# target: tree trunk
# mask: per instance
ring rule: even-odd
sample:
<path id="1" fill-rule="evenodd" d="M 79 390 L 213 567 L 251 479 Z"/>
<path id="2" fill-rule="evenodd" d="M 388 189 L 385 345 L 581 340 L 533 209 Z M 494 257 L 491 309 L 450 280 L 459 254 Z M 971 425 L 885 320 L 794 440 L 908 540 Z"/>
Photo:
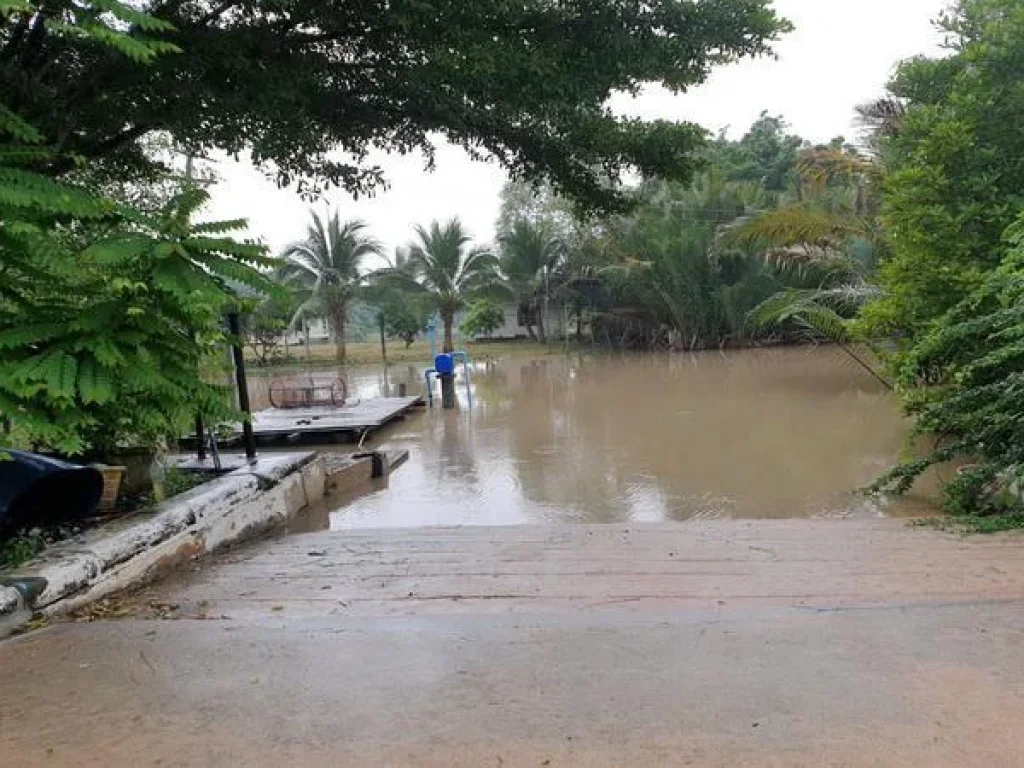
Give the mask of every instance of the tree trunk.
<path id="1" fill-rule="evenodd" d="M 537 334 L 540 342 L 543 344 L 547 344 L 547 339 L 545 327 L 544 306 L 541 305 L 536 308 L 537 330 Z"/>
<path id="2" fill-rule="evenodd" d="M 333 322 L 335 335 L 336 351 L 336 357 L 339 365 L 345 365 L 347 356 L 346 341 L 347 304 L 339 303 L 333 309 Z"/>
<path id="3" fill-rule="evenodd" d="M 517 311 L 519 322 L 526 329 L 528 338 L 535 343 L 538 339 L 533 326 L 533 309 L 528 300 L 522 300 L 519 304 Z"/>
<path id="4" fill-rule="evenodd" d="M 447 353 L 454 352 L 453 335 L 454 313 L 443 313 L 442 318 L 444 329 L 444 335 L 442 352 Z"/>
<path id="5" fill-rule="evenodd" d="M 385 363 L 387 362 L 387 356 L 386 337 L 385 328 L 383 322 L 379 323 L 380 341 L 381 346 L 382 358 Z"/>
<path id="6" fill-rule="evenodd" d="M 577 324 L 576 334 L 578 342 L 582 342 L 583 338 L 583 311 L 581 307 L 577 315 L 577 319 L 576 326 Z"/>

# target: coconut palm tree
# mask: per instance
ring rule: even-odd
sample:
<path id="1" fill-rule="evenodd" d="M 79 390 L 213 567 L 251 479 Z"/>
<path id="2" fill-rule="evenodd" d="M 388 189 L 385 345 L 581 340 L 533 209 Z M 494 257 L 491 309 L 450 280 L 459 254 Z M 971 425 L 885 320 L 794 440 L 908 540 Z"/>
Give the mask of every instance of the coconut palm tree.
<path id="1" fill-rule="evenodd" d="M 420 226 L 415 227 L 417 239 L 408 247 L 409 266 L 421 286 L 429 295 L 441 318 L 444 328 L 443 352 L 454 352 L 452 332 L 455 314 L 466 305 L 467 299 L 500 285 L 496 258 L 485 249 L 470 247 L 471 239 L 457 217 L 443 223 L 435 221 L 427 228 Z"/>
<path id="2" fill-rule="evenodd" d="M 797 327 L 813 338 L 824 338 L 836 344 L 886 386 L 890 386 L 871 364 L 855 351 L 850 321 L 864 305 L 882 295 L 873 281 L 875 265 L 886 244 L 877 219 L 873 185 L 877 183 L 877 168 L 870 160 L 843 152 L 828 150 L 805 151 L 798 165 L 803 187 L 810 192 L 798 203 L 767 211 L 743 221 L 723 239 L 750 248 L 753 252 L 775 263 L 781 269 L 799 270 L 806 278 L 818 278 L 817 286 L 785 289 L 763 302 L 750 313 L 751 324 L 760 330 L 775 326 Z"/>
<path id="3" fill-rule="evenodd" d="M 501 253 L 499 264 L 507 285 L 517 301 L 519 313 L 531 339 L 547 342 L 544 320 L 544 300 L 547 294 L 547 282 L 561 260 L 563 251 L 561 243 L 549 234 L 544 227 L 521 218 L 514 223 L 510 230 L 499 238 Z M 533 325 L 537 327 L 536 334 Z"/>
<path id="4" fill-rule="evenodd" d="M 311 212 L 312 220 L 307 229 L 306 237 L 286 247 L 281 256 L 284 262 L 280 270 L 282 279 L 298 289 L 302 301 L 292 323 L 311 315 L 326 316 L 335 340 L 337 360 L 342 365 L 346 358 L 345 334 L 349 309 L 363 282 L 363 262 L 368 256 L 380 254 L 382 249 L 378 241 L 367 234 L 367 224 L 357 220 L 342 222 L 337 212 L 330 214 L 325 221 L 316 212 Z"/>

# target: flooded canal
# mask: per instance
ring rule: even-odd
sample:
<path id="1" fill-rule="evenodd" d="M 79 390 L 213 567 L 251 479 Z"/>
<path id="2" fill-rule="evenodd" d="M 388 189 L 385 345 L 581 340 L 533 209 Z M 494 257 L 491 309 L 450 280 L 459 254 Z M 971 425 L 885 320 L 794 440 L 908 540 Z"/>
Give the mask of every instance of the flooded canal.
<path id="1" fill-rule="evenodd" d="M 859 517 L 920 515 L 933 512 L 928 484 L 918 495 L 884 503 L 855 493 L 896 461 L 905 447 L 906 423 L 900 418 L 895 398 L 837 348 L 800 348 L 668 356 L 555 355 L 541 358 L 504 357 L 474 365 L 472 407 L 460 380 L 458 411 L 425 410 L 377 434 L 374 446 L 407 448 L 410 460 L 368 495 L 335 499 L 321 521 L 333 529 L 427 525 L 502 525 L 526 523 L 599 523 L 726 518 Z M 412 395 L 422 389 L 422 365 L 353 369 L 347 376 L 352 396 L 365 398 L 396 393 L 403 384 Z M 267 379 L 252 385 L 257 408 L 266 404 Z"/>

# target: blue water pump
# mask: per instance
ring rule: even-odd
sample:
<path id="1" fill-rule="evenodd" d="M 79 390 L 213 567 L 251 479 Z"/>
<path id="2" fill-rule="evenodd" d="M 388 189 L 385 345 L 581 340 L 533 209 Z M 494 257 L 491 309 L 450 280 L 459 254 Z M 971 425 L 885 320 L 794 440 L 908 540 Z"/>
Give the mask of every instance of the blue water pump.
<path id="1" fill-rule="evenodd" d="M 434 356 L 434 367 L 423 372 L 424 376 L 429 404 L 433 406 L 433 394 L 431 376 L 453 376 L 455 372 L 456 359 L 462 360 L 468 403 L 471 409 L 473 403 L 468 354 L 463 351 L 441 354 Z"/>
<path id="2" fill-rule="evenodd" d="M 455 364 L 453 354 L 440 354 L 435 356 L 434 361 L 434 371 L 439 375 L 450 375 L 454 374 Z"/>

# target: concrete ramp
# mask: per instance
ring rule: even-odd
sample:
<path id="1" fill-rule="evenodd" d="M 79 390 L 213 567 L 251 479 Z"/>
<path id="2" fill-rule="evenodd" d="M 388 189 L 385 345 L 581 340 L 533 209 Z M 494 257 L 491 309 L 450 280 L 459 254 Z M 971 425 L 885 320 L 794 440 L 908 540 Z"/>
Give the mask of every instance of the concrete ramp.
<path id="1" fill-rule="evenodd" d="M 0 697 L 0 752 L 12 766 L 135 765 L 141 761 L 175 765 L 330 766 L 1012 766 L 1024 764 L 1024 737 L 1014 714 L 1024 709 L 1024 542 L 1013 536 L 965 539 L 888 522 L 794 521 L 560 528 L 484 528 L 357 531 L 295 535 L 239 549 L 127 602 L 109 604 L 88 623 L 64 624 L 0 644 L 5 696 Z"/>
<path id="2" fill-rule="evenodd" d="M 889 520 L 859 522 L 798 520 L 614 526 L 417 528 L 370 531 L 351 530 L 287 536 L 211 563 L 187 577 L 187 584 L 162 586 L 161 599 L 186 606 L 200 601 L 212 612 L 241 617 L 265 615 L 267 604 L 282 605 L 289 615 L 380 616 L 461 613 L 564 613 L 626 606 L 634 610 L 681 610 L 715 614 L 768 608 L 819 611 L 940 602 L 1024 599 L 1024 540 L 1013 536 L 966 539 Z"/>

